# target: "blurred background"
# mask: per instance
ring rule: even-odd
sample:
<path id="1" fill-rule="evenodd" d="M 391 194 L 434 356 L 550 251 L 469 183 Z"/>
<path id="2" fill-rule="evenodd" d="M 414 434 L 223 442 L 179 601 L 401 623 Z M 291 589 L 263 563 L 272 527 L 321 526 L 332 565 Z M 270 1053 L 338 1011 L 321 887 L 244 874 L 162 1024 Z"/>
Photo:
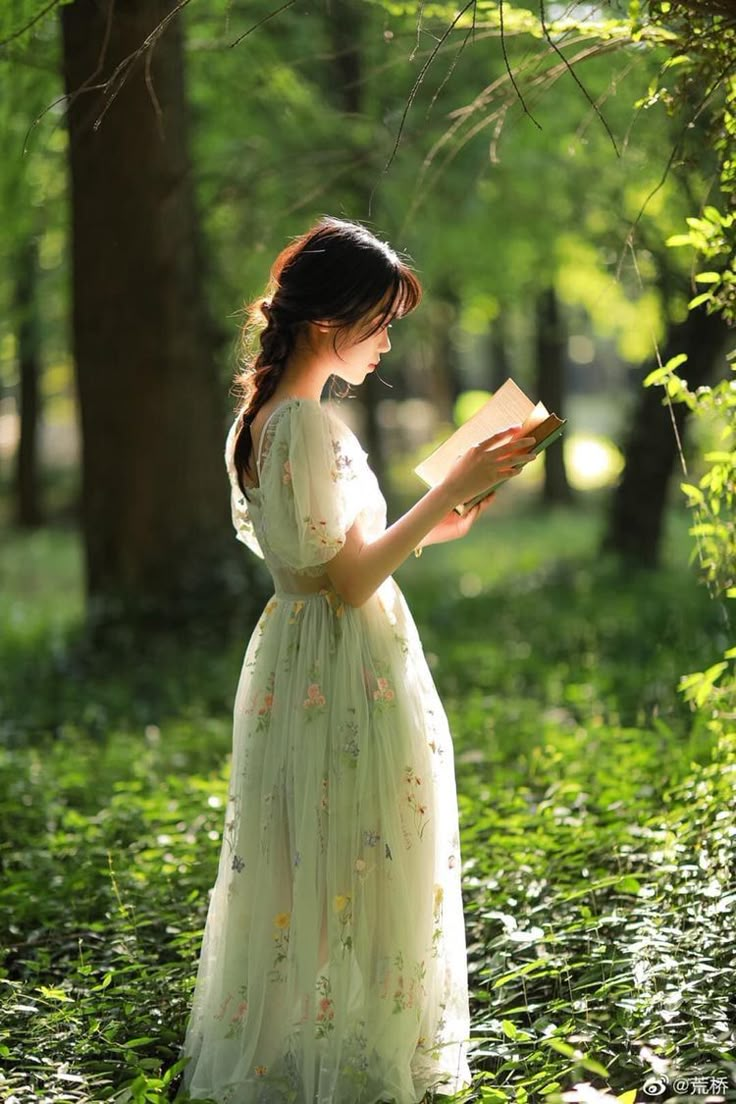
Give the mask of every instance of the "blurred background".
<path id="1" fill-rule="evenodd" d="M 475 1025 L 484 1042 L 474 1100 L 510 1099 L 509 1078 L 531 1095 L 587 1077 L 623 1088 L 648 1070 L 632 1039 L 650 1021 L 666 947 L 652 952 L 651 975 L 634 960 L 632 914 L 615 909 L 644 893 L 664 911 L 656 879 L 666 840 L 679 838 L 686 853 L 672 874 L 689 900 L 716 907 L 730 821 L 718 820 L 733 759 L 733 647 L 727 602 L 734 590 L 732 314 L 733 13 L 725 2 L 418 5 L 388 0 L 284 3 L 12 0 L 0 12 L 0 757 L 3 825 L 6 1022 L 0 1042 L 15 1100 L 42 1099 L 167 1099 L 217 853 L 235 686 L 248 637 L 273 587 L 262 563 L 234 539 L 223 454 L 244 304 L 264 290 L 275 254 L 322 213 L 360 220 L 412 261 L 426 292 L 419 310 L 392 328 L 392 354 L 337 406 L 363 443 L 395 520 L 426 491 L 412 469 L 509 377 L 569 423 L 561 439 L 499 494 L 466 540 L 429 548 L 396 572 L 415 617 L 456 738 Z M 676 1051 L 692 1031 L 713 1062 L 726 1052 L 729 988 L 713 998 L 712 970 L 727 969 L 728 939 L 718 911 L 699 930 L 693 988 L 649 1034 Z M 577 959 L 561 989 L 557 965 L 524 979 L 511 973 L 548 925 Z M 535 996 L 546 1011 L 554 998 L 580 1031 L 581 1060 L 542 1045 L 551 1025 L 531 1016 Z M 620 957 L 620 1005 L 592 1026 L 587 1002 L 618 1000 L 615 981 L 598 972 L 595 944 Z M 590 922 L 610 911 L 591 944 L 572 901 L 584 898 Z M 723 844 L 710 868 L 703 825 Z M 516 979 L 489 996 L 494 976 Z M 636 925 L 655 922 L 642 902 Z M 139 1007 L 142 984 L 156 1006 Z"/>

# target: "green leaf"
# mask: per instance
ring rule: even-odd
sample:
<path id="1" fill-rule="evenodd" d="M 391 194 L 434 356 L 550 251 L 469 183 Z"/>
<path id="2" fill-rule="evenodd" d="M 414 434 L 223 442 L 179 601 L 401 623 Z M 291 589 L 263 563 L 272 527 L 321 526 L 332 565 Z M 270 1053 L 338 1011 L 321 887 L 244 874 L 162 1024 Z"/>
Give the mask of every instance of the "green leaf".
<path id="1" fill-rule="evenodd" d="M 665 365 L 654 370 L 647 375 L 643 382 L 643 386 L 647 387 L 662 383 L 670 373 Z"/>
<path id="2" fill-rule="evenodd" d="M 675 247 L 685 245 L 693 245 L 690 234 L 675 234 L 667 238 L 665 244 L 670 247 Z"/>
<path id="3" fill-rule="evenodd" d="M 714 284 L 720 282 L 722 278 L 722 273 L 710 271 L 706 272 L 697 273 L 694 278 L 696 283 L 712 283 Z"/>
<path id="4" fill-rule="evenodd" d="M 680 489 L 693 500 L 702 504 L 704 501 L 704 496 L 702 491 L 697 487 L 691 484 L 685 483 L 680 483 Z"/>
<path id="5" fill-rule="evenodd" d="M 554 1038 L 539 1040 L 546 1043 L 551 1047 L 566 1057 L 573 1057 L 575 1053 L 575 1049 L 569 1044 L 560 1039 Z"/>
<path id="6" fill-rule="evenodd" d="M 696 308 L 704 303 L 713 299 L 713 292 L 702 292 L 688 302 L 688 309 L 691 310 Z"/>

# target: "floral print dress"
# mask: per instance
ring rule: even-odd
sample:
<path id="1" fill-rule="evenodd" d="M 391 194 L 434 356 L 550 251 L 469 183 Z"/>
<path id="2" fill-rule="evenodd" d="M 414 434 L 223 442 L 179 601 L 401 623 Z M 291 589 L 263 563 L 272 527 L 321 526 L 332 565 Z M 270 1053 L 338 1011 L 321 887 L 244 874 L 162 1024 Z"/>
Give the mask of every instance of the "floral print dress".
<path id="1" fill-rule="evenodd" d="M 189 1057 L 182 1079 L 183 1094 L 224 1104 L 415 1104 L 429 1088 L 449 1095 L 469 1086 L 469 1010 L 455 775 L 450 731 L 409 608 L 392 576 L 360 608 L 345 604 L 324 571 L 357 518 L 368 540 L 386 528 L 386 502 L 356 436 L 327 403 L 294 397 L 276 406 L 263 429 L 257 465 L 259 484 L 242 496 L 233 464 L 234 422 L 224 449 L 236 537 L 266 563 L 275 585 L 246 648 L 234 705 L 230 780 L 217 877 L 211 893 L 183 1055 Z"/>

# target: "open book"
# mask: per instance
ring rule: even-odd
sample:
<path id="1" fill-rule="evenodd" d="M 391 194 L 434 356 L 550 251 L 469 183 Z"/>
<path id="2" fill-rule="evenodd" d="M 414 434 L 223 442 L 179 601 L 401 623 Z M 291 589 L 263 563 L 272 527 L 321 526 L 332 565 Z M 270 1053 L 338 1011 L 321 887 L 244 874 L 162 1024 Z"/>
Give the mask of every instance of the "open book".
<path id="1" fill-rule="evenodd" d="M 566 422 L 553 413 L 549 413 L 542 403 L 534 404 L 516 384 L 509 378 L 480 409 L 413 470 L 430 488 L 440 483 L 459 456 L 472 446 L 513 424 L 521 423 L 521 430 L 516 432 L 519 437 L 533 436 L 537 444 L 528 450 L 537 454 L 559 437 Z M 473 506 L 510 477 L 506 475 L 465 503 L 453 507 L 461 517 Z"/>

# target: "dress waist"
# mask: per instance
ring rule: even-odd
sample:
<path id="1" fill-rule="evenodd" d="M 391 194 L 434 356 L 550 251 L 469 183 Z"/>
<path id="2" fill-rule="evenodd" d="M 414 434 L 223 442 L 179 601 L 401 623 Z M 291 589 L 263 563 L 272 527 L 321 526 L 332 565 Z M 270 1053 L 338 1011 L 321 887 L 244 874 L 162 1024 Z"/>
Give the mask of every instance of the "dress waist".
<path id="1" fill-rule="evenodd" d="M 315 592 L 289 592 L 284 590 L 276 589 L 273 597 L 278 600 L 284 599 L 287 600 L 299 600 L 314 599 L 334 595 L 338 597 L 335 591 L 330 590 L 326 588 L 323 588 Z"/>

